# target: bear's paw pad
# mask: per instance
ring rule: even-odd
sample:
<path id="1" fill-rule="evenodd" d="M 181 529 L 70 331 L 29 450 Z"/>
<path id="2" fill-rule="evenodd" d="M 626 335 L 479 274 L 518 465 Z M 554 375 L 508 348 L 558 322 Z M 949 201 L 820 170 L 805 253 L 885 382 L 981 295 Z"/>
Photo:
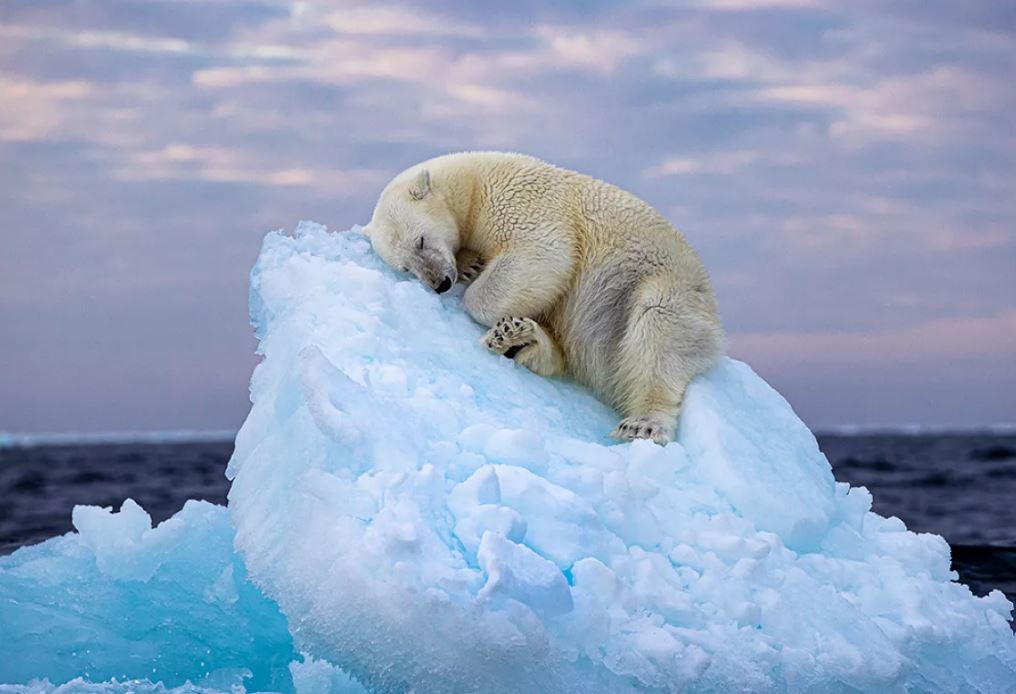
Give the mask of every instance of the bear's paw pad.
<path id="1" fill-rule="evenodd" d="M 521 317 L 507 317 L 502 319 L 481 338 L 485 346 L 493 353 L 513 358 L 523 349 L 536 343 L 538 332 L 537 324 L 532 319 Z"/>

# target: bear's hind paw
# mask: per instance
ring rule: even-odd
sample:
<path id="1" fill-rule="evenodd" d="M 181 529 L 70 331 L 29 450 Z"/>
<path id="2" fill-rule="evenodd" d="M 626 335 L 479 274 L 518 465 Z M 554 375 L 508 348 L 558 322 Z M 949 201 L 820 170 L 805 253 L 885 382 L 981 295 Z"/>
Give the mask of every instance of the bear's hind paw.
<path id="1" fill-rule="evenodd" d="M 648 439 L 660 445 L 666 445 L 671 439 L 669 427 L 663 417 L 653 414 L 628 417 L 621 420 L 617 427 L 610 435 L 614 438 L 623 441 L 630 441 L 636 439 Z"/>

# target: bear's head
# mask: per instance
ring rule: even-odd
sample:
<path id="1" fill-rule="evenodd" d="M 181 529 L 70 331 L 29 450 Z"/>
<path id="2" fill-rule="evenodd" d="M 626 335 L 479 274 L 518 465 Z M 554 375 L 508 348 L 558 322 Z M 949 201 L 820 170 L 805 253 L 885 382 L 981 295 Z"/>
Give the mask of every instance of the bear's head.
<path id="1" fill-rule="evenodd" d="M 402 271 L 414 274 L 419 280 L 439 293 L 449 290 L 457 280 L 455 255 L 459 249 L 459 230 L 453 215 L 443 197 L 432 188 L 429 171 L 425 169 L 410 169 L 394 179 L 382 192 L 370 222 L 362 231 L 370 238 L 374 251 L 389 265 Z"/>

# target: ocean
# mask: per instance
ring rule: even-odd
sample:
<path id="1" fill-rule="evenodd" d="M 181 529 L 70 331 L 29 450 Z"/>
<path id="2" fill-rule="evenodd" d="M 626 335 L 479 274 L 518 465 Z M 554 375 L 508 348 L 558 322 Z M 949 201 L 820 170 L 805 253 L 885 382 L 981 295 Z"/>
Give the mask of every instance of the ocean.
<path id="1" fill-rule="evenodd" d="M 943 535 L 952 546 L 954 570 L 978 596 L 997 588 L 1016 601 L 1016 434 L 972 433 L 905 434 L 883 433 L 875 434 L 818 434 L 819 444 L 831 462 L 837 480 L 869 488 L 874 497 L 874 510 L 883 516 L 898 516 L 912 530 Z M 232 451 L 232 440 L 111 442 L 68 442 L 0 446 L 0 555 L 72 530 L 71 511 L 76 503 L 118 507 L 126 497 L 134 498 L 159 522 L 176 513 L 187 499 L 201 499 L 225 505 L 229 484 L 223 473 Z"/>

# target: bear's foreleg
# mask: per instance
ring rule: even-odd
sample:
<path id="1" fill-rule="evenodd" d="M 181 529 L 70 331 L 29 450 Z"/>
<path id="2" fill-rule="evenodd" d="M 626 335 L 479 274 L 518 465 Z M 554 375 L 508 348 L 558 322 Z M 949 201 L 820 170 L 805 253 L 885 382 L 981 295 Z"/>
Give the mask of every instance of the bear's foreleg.
<path id="1" fill-rule="evenodd" d="M 560 298 L 571 279 L 572 267 L 572 251 L 566 244 L 541 243 L 530 240 L 524 248 L 502 252 L 489 260 L 474 281 L 467 287 L 463 298 L 466 309 L 472 318 L 482 325 L 490 327 L 503 318 L 510 316 L 538 317 L 546 314 Z"/>
<path id="2" fill-rule="evenodd" d="M 563 373 L 565 365 L 563 354 L 555 340 L 533 319 L 522 317 L 506 317 L 497 322 L 483 337 L 481 341 L 491 352 L 511 358 L 540 376 L 555 376 Z"/>

